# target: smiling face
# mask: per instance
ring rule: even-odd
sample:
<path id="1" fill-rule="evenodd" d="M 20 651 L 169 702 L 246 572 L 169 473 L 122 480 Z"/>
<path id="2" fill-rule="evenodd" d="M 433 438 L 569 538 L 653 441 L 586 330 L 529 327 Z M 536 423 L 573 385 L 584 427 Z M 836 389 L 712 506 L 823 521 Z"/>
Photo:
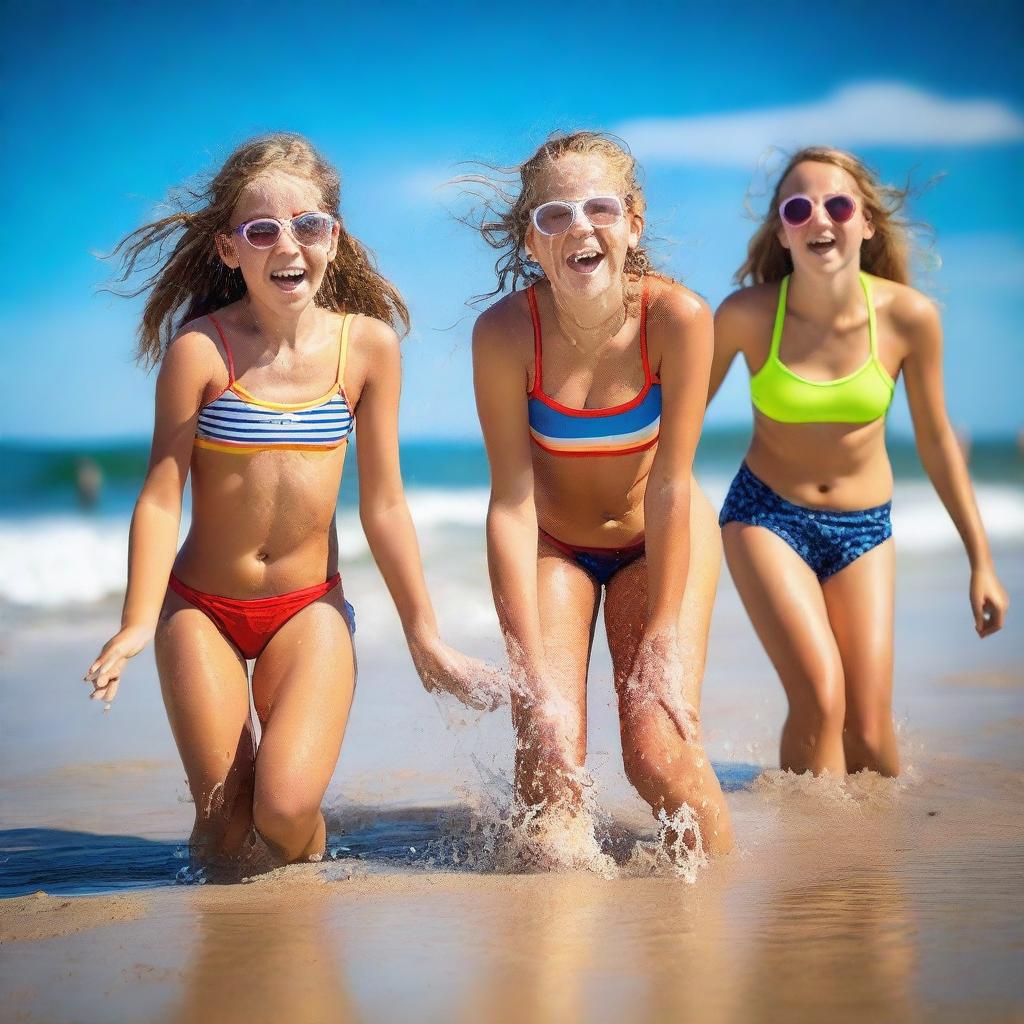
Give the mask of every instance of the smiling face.
<path id="1" fill-rule="evenodd" d="M 620 287 L 628 249 L 638 246 L 643 226 L 642 216 L 625 209 L 624 195 L 626 184 L 603 157 L 597 154 L 565 154 L 549 163 L 538 177 L 533 198 L 533 209 L 554 199 L 579 203 L 594 196 L 616 196 L 623 200 L 624 214 L 616 223 L 605 227 L 596 227 L 580 214 L 566 231 L 556 235 L 543 235 L 531 222 L 526 234 L 526 247 L 543 270 L 553 289 L 569 297 L 593 297 L 612 287 Z"/>
<path id="2" fill-rule="evenodd" d="M 298 244 L 290 228 L 286 226 L 272 247 L 265 249 L 254 248 L 242 235 L 233 232 L 217 236 L 218 253 L 226 266 L 240 269 L 250 295 L 282 311 L 300 309 L 312 302 L 319 289 L 328 265 L 336 253 L 340 226 L 335 222 L 329 239 L 323 243 L 306 246 Z M 322 210 L 322 199 L 318 187 L 308 179 L 281 171 L 273 171 L 254 179 L 243 188 L 229 221 L 232 229 L 252 220 L 267 218 L 285 221 L 307 212 Z"/>
<path id="3" fill-rule="evenodd" d="M 859 267 L 861 244 L 874 235 L 874 226 L 866 213 L 864 201 L 855 181 L 848 172 L 833 164 L 807 160 L 797 164 L 781 183 L 778 194 L 780 203 L 797 194 L 807 195 L 813 202 L 811 217 L 805 224 L 795 227 L 782 222 L 777 234 L 779 242 L 790 252 L 794 267 L 815 273 L 834 273 L 853 263 Z M 853 196 L 857 207 L 850 220 L 843 222 L 832 220 L 823 203 L 837 193 Z"/>

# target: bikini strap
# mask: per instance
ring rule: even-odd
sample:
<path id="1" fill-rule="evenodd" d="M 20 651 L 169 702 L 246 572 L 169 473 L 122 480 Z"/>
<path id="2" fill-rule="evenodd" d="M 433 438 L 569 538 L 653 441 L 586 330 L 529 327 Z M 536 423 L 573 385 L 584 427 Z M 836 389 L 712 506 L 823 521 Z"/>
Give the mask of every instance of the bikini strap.
<path id="1" fill-rule="evenodd" d="M 542 361 L 541 328 L 539 313 L 535 292 L 535 285 L 530 285 L 526 292 L 532 319 L 534 336 L 534 346 L 535 362 L 533 387 L 528 393 L 531 397 L 542 392 Z"/>
<path id="2" fill-rule="evenodd" d="M 647 341 L 647 322 L 648 300 L 649 294 L 648 279 L 646 275 L 642 280 L 642 288 L 640 314 L 640 341 L 641 355 L 645 381 L 645 387 L 651 384 L 653 380 L 648 354 Z"/>
<path id="3" fill-rule="evenodd" d="M 782 280 L 780 285 L 779 296 L 769 354 L 769 358 L 778 361 L 779 348 L 784 324 L 790 275 L 786 275 Z"/>
<path id="4" fill-rule="evenodd" d="M 873 301 L 873 294 L 869 276 L 863 271 L 859 274 L 867 305 L 870 353 L 872 359 L 878 362 L 876 310 Z"/>
<path id="5" fill-rule="evenodd" d="M 346 364 L 351 324 L 355 315 L 354 313 L 346 313 L 343 318 L 339 355 L 338 368 L 336 383 L 341 390 L 344 390 L 344 372 Z"/>
<path id="6" fill-rule="evenodd" d="M 213 314 L 208 314 L 208 317 L 215 327 L 225 352 L 228 372 L 229 372 L 229 386 L 234 383 L 236 379 L 232 351 L 227 339 L 226 335 L 219 322 Z"/>

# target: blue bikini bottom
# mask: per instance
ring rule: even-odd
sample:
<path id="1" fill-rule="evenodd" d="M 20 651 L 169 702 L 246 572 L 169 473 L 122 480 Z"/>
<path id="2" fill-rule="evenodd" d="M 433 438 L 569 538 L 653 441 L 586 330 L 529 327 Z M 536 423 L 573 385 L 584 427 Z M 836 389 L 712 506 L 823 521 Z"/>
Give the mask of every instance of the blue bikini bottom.
<path id="1" fill-rule="evenodd" d="M 735 521 L 768 529 L 788 543 L 823 582 L 889 538 L 892 533 L 890 514 L 891 501 L 877 507 L 852 511 L 840 511 L 796 505 L 781 497 L 750 471 L 744 462 L 731 485 L 719 517 L 720 526 Z"/>
<path id="2" fill-rule="evenodd" d="M 558 549 L 570 557 L 600 585 L 606 585 L 617 572 L 634 561 L 645 553 L 645 542 L 643 538 L 627 546 L 617 548 L 595 547 L 582 547 L 566 543 L 552 536 L 543 530 L 539 530 L 540 538 Z"/>

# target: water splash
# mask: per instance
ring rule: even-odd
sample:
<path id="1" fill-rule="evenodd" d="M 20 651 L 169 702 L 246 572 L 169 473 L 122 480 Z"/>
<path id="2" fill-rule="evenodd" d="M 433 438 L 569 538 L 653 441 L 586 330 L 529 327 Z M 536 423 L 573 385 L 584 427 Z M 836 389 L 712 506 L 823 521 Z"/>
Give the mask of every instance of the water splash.
<path id="1" fill-rule="evenodd" d="M 637 877 L 653 875 L 675 875 L 692 885 L 696 882 L 698 870 L 708 865 L 709 859 L 705 851 L 700 825 L 695 812 L 688 804 L 684 804 L 671 816 L 662 808 L 659 813 L 659 829 L 655 840 L 637 840 L 621 872 L 624 877 Z"/>

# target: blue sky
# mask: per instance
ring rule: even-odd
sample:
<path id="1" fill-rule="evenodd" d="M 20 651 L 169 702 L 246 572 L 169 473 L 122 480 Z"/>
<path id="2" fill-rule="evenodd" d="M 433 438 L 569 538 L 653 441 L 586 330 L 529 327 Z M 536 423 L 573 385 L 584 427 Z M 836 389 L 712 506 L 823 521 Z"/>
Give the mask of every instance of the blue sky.
<path id="1" fill-rule="evenodd" d="M 744 217 L 744 197 L 765 179 L 757 170 L 766 146 L 821 142 L 854 148 L 890 181 L 944 177 L 913 204 L 912 215 L 933 224 L 940 266 L 919 280 L 945 309 L 948 401 L 954 421 L 977 434 L 1015 432 L 1023 425 L 1024 221 L 1024 85 L 1016 70 L 1024 46 L 1024 15 L 1015 3 L 839 4 L 561 4 L 482 11 L 478 4 L 318 5 L 149 3 L 86 5 L 40 2 L 7 9 L 0 54 L 5 102 L 0 117 L 7 157 L 1 171 L 7 206 L 8 281 L 0 301 L 3 373 L 0 435 L 7 438 L 140 437 L 149 431 L 153 381 L 132 365 L 133 336 L 140 305 L 95 292 L 113 269 L 94 258 L 150 215 L 167 190 L 216 165 L 240 140 L 283 127 L 307 134 L 342 170 L 345 221 L 410 300 L 415 330 L 405 344 L 404 436 L 476 437 L 468 344 L 473 314 L 465 300 L 492 287 L 493 254 L 453 218 L 456 194 L 436 186 L 460 170 L 459 161 L 519 162 L 554 128 L 597 127 L 615 130 L 630 142 L 644 166 L 650 216 L 665 268 L 716 303 L 727 294 L 753 225 Z M 751 414 L 742 376 L 734 372 L 708 416 L 710 426 L 746 424 Z M 896 431 L 910 429 L 904 401 L 898 400 L 891 418 Z"/>

